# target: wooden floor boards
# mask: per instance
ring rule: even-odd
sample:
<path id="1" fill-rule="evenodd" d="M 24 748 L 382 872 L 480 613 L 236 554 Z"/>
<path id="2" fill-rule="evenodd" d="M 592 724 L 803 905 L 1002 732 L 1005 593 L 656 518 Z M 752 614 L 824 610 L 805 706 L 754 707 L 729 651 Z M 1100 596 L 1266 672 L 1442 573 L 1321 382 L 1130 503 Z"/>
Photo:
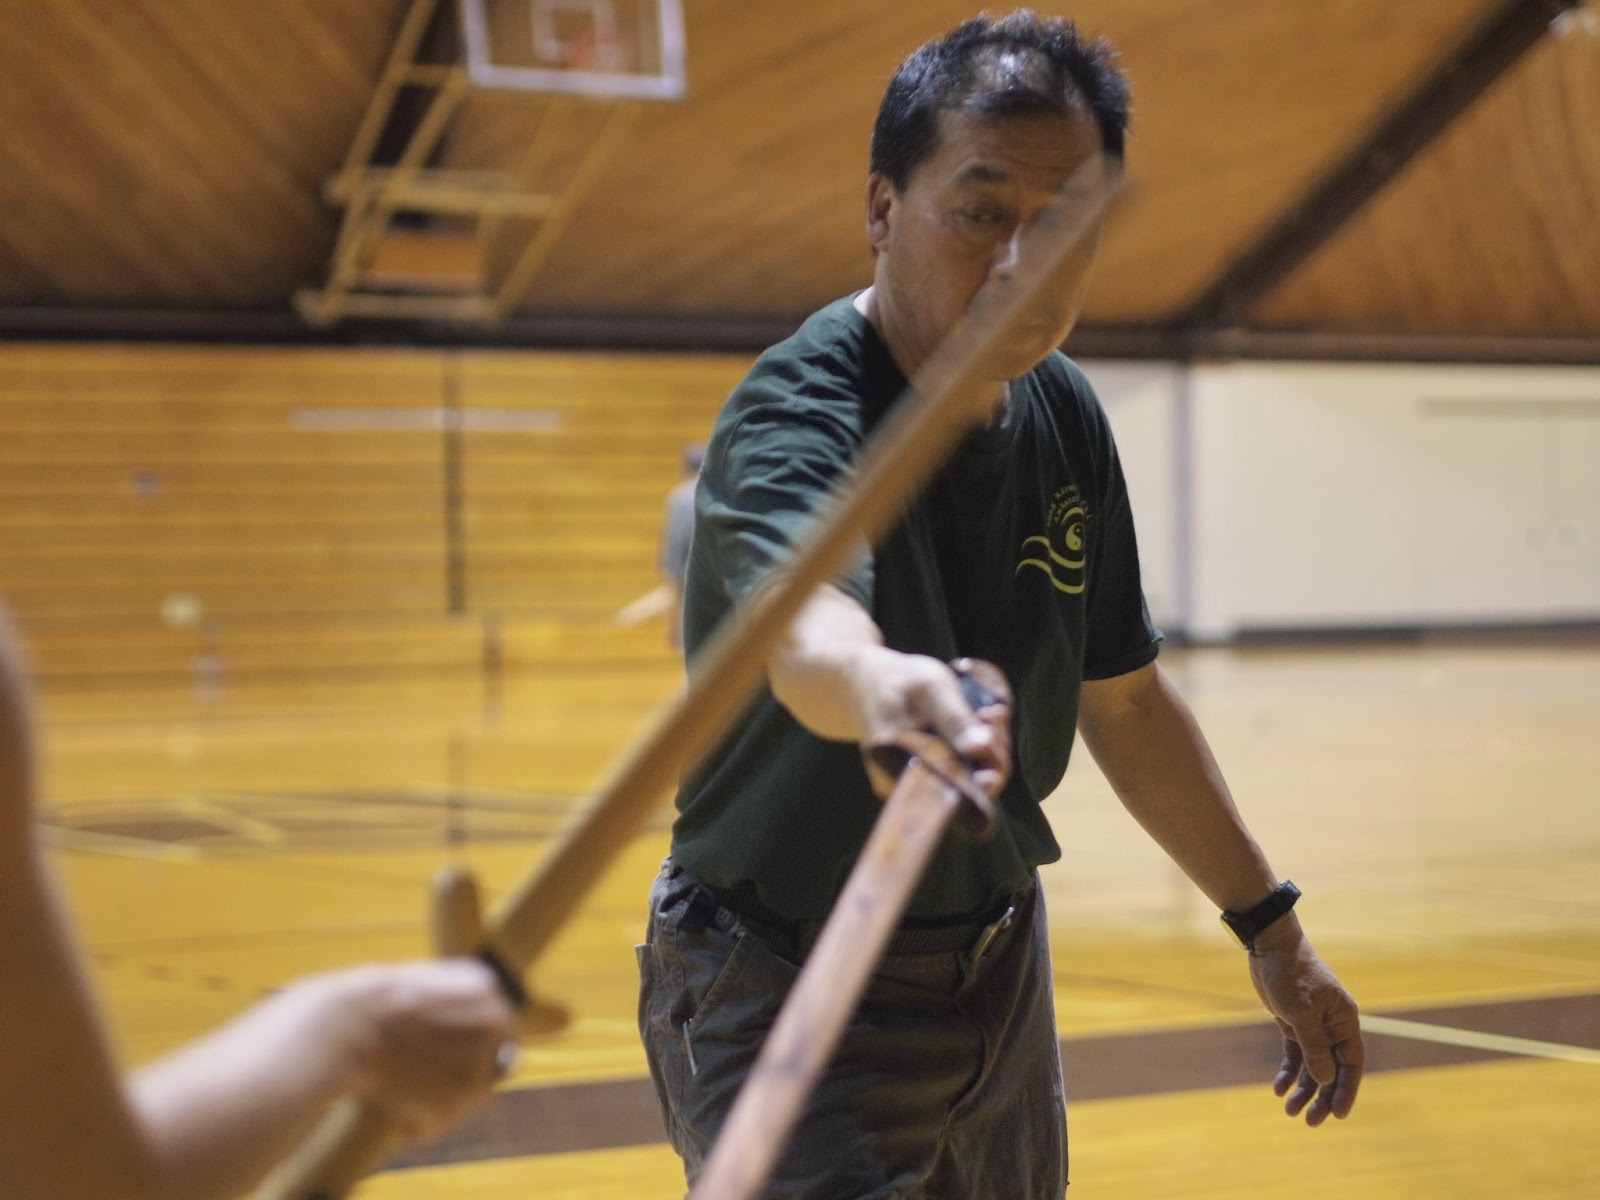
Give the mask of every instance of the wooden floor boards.
<path id="1" fill-rule="evenodd" d="M 1169 650 L 1164 661 L 1198 711 L 1238 799 L 1278 870 L 1301 884 L 1305 925 L 1367 1011 L 1391 1020 L 1373 1039 L 1374 1072 L 1350 1123 L 1312 1131 L 1283 1117 L 1269 1087 L 1275 1040 L 1209 907 L 1126 818 L 1084 754 L 1047 806 L 1065 857 L 1045 870 L 1072 1117 L 1073 1197 L 1217 1199 L 1280 1196 L 1382 1200 L 1519 1196 L 1564 1200 L 1600 1195 L 1600 1064 L 1537 1049 L 1600 1047 L 1600 644 L 1576 641 Z M 119 1041 L 131 1062 L 169 1049 L 293 975 L 351 961 L 423 952 L 425 879 L 443 861 L 470 863 L 492 894 L 516 879 L 678 681 L 668 663 L 520 673 L 490 688 L 473 671 L 402 674 L 304 686 L 278 680 L 199 697 L 187 689 L 53 688 L 44 699 L 46 826 Z M 382 1200 L 671 1197 L 682 1193 L 681 1173 L 662 1140 L 633 1027 L 634 963 L 644 896 L 666 843 L 665 812 L 619 860 L 543 964 L 534 984 L 573 1013 L 564 1033 L 530 1042 L 492 1122 L 433 1151 L 443 1162 L 385 1173 L 363 1193 Z"/>

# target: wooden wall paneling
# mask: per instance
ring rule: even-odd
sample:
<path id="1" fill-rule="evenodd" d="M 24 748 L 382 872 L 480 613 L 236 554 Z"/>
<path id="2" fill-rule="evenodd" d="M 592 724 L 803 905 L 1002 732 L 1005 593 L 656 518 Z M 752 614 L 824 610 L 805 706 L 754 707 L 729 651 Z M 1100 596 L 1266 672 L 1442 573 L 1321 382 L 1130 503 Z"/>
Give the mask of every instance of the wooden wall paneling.
<path id="1" fill-rule="evenodd" d="M 462 403 L 471 409 L 538 412 L 554 422 L 546 432 L 467 432 L 464 437 L 462 514 L 469 605 L 476 611 L 560 613 L 587 620 L 604 620 L 658 582 L 657 553 L 666 494 L 679 478 L 679 456 L 686 443 L 705 440 L 717 409 L 750 362 L 742 357 L 465 354 L 460 359 Z"/>
<path id="2" fill-rule="evenodd" d="M 251 623 L 391 618 L 445 613 L 443 475 L 439 423 L 443 393 L 440 355 L 400 351 L 275 351 L 199 348 L 19 346 L 0 351 L 0 543 L 6 598 L 30 633 L 55 634 L 62 661 L 45 660 L 43 669 L 65 669 L 80 636 L 120 629 L 134 661 L 189 638 L 182 626 L 226 643 Z M 315 665 L 315 632 L 280 632 L 287 662 Z M 110 655 L 103 670 L 122 670 Z"/>
<path id="3" fill-rule="evenodd" d="M 659 666 L 662 631 L 624 633 L 598 660 L 563 623 L 609 624 L 616 610 L 656 584 L 661 515 L 685 445 L 706 438 L 713 416 L 748 364 L 746 356 L 439 354 L 397 351 L 286 351 L 203 348 L 17 346 L 0 353 L 0 549 L 7 601 L 39 644 L 40 673 L 56 681 L 187 671 L 207 646 L 219 647 L 233 672 L 368 670 L 384 661 L 380 645 L 393 645 L 392 665 L 479 664 L 483 618 L 508 619 L 505 650 L 531 661 L 634 661 L 642 644 Z M 452 567 L 443 414 L 450 408 L 462 419 L 459 516 L 465 622 L 449 617 Z M 326 418 L 380 428 L 318 428 Z M 181 626 L 169 628 L 176 596 Z"/>

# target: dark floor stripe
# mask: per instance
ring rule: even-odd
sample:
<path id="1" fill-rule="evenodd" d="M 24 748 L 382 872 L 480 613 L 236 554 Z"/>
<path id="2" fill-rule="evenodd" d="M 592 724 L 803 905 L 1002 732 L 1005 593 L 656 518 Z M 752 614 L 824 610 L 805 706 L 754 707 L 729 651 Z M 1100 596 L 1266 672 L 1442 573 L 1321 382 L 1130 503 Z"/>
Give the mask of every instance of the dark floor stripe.
<path id="1" fill-rule="evenodd" d="M 1600 1050 L 1600 995 L 1590 994 L 1414 1010 L 1385 1014 L 1411 1020 L 1479 1032 L 1526 1038 L 1591 1049 Z"/>
<path id="2" fill-rule="evenodd" d="M 634 1079 L 513 1090 L 500 1094 L 487 1110 L 436 1144 L 399 1157 L 392 1168 L 657 1144 L 665 1140 L 655 1094 L 648 1079 Z M 1064 1039 L 1061 1048 L 1070 1103 L 1252 1084 L 1269 1085 L 1281 1058 L 1281 1036 L 1269 1022 Z M 1384 1015 L 1437 1025 L 1600 1049 L 1600 993 L 1398 1011 Z M 1515 1057 L 1500 1052 L 1436 1044 L 1403 1037 L 1367 1033 L 1368 1072 L 1420 1069 Z"/>
<path id="3" fill-rule="evenodd" d="M 488 1108 L 437 1143 L 402 1155 L 390 1166 L 401 1167 L 588 1150 L 609 1149 L 665 1142 L 661 1113 L 650 1081 L 633 1078 L 622 1080 L 503 1091 Z"/>

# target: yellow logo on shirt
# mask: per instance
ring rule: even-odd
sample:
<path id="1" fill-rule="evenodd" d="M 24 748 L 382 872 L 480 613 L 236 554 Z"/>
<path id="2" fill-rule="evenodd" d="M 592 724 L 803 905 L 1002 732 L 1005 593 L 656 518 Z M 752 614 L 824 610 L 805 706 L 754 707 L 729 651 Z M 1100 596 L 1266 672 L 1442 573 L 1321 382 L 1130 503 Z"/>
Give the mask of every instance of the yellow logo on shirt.
<path id="1" fill-rule="evenodd" d="M 1021 558 L 1014 573 L 1020 575 L 1024 568 L 1035 568 L 1044 572 L 1056 590 L 1069 594 L 1079 594 L 1085 590 L 1084 574 L 1086 562 L 1085 547 L 1089 510 L 1076 485 L 1067 485 L 1057 490 L 1047 512 L 1045 533 L 1024 538 L 1020 548 Z"/>

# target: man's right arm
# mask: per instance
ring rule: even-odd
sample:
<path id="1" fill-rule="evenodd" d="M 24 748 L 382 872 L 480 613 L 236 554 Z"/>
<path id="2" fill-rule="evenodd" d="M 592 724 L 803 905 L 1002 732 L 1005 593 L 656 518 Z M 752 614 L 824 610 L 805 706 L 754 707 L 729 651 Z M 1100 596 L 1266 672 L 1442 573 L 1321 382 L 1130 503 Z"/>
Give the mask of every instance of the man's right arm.
<path id="1" fill-rule="evenodd" d="M 932 657 L 898 652 L 884 646 L 881 631 L 860 603 L 835 586 L 823 585 L 811 596 L 768 661 L 767 675 L 774 696 L 808 731 L 827 739 L 865 743 L 907 728 L 936 731 L 965 758 L 981 765 L 974 779 L 992 793 L 1000 789 L 1009 770 L 1008 736 L 975 715 L 965 700 L 952 668 Z"/>

